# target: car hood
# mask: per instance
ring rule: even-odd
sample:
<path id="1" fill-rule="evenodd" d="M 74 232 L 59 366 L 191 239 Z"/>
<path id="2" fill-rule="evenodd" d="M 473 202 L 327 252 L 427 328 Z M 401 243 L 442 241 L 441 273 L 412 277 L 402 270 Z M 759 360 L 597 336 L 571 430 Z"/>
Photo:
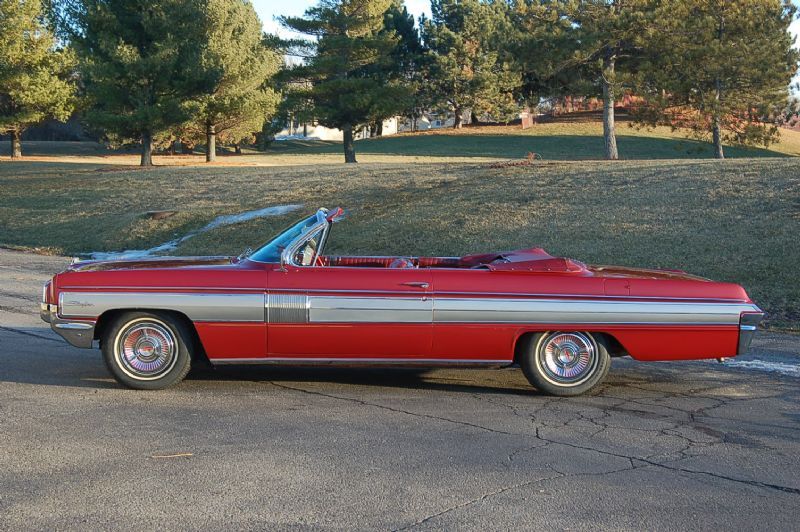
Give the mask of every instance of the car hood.
<path id="1" fill-rule="evenodd" d="M 206 257 L 156 257 L 133 259 L 103 260 L 92 260 L 75 262 L 68 267 L 66 271 L 99 271 L 145 269 L 169 269 L 231 264 L 236 259 L 226 256 L 210 256 Z"/>

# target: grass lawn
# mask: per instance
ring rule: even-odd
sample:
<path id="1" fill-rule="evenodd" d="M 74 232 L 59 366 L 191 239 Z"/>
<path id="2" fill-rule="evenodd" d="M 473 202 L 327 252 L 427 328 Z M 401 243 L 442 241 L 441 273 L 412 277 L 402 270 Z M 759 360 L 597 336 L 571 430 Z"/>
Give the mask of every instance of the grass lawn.
<path id="1" fill-rule="evenodd" d="M 527 130 L 514 127 L 481 127 L 407 134 L 357 141 L 356 146 L 359 162 L 465 162 L 474 160 L 523 159 L 531 151 L 550 161 L 561 160 L 565 161 L 602 159 L 604 152 L 601 124 L 592 122 L 539 124 Z M 618 145 L 622 160 L 683 159 L 710 159 L 713 155 L 710 144 L 686 138 L 685 133 L 663 127 L 647 130 L 637 130 L 623 122 L 618 125 Z M 343 162 L 341 142 L 307 141 L 273 142 L 267 153 L 248 150 L 241 156 L 221 155 L 217 164 L 223 166 L 276 166 Z M 42 162 L 77 163 L 95 162 L 100 164 L 137 165 L 140 157 L 135 150 L 111 151 L 96 143 L 84 142 L 32 142 L 23 142 L 23 152 L 29 160 Z M 800 132 L 782 129 L 780 141 L 767 149 L 734 147 L 725 147 L 727 158 L 800 156 Z M 199 154 L 191 156 L 155 156 L 156 164 L 174 166 L 204 164 L 204 155 Z M 9 142 L 0 144 L 0 162 L 8 160 Z"/>
<path id="2" fill-rule="evenodd" d="M 539 153 L 544 160 L 576 160 L 601 159 L 605 151 L 602 135 L 602 124 L 591 122 L 579 123 L 560 123 L 538 124 L 526 131 L 517 127 L 483 127 L 458 130 L 443 130 L 414 134 L 405 134 L 359 141 L 356 145 L 357 153 L 367 157 L 378 155 L 398 155 L 424 157 L 474 157 L 519 159 L 531 152 Z M 620 158 L 630 160 L 651 159 L 714 158 L 711 144 L 687 138 L 682 131 L 673 132 L 668 128 L 636 129 L 625 123 L 619 123 L 617 130 Z M 800 131 L 782 130 L 779 142 L 766 149 L 734 147 L 726 147 L 725 152 L 727 158 L 800 156 Z M 270 154 L 341 154 L 342 148 L 339 142 L 290 141 L 273 143 Z"/>
<path id="3" fill-rule="evenodd" d="M 350 209 L 351 219 L 337 227 L 332 240 L 333 252 L 392 254 L 459 254 L 541 245 L 550 252 L 593 263 L 678 268 L 711 278 L 742 283 L 757 303 L 769 311 L 769 326 L 800 330 L 800 286 L 796 269 L 800 257 L 800 158 L 759 158 L 721 161 L 695 160 L 537 162 L 534 166 L 494 168 L 483 159 L 417 163 L 415 157 L 351 166 L 324 163 L 326 156 L 297 154 L 306 165 L 262 167 L 214 166 L 160 167 L 146 170 L 118 165 L 55 161 L 0 162 L 0 245 L 44 249 L 66 254 L 149 248 L 203 226 L 215 217 L 278 204 L 303 203 L 309 212 L 320 206 L 342 205 Z M 298 217 L 298 213 L 225 227 L 194 237 L 177 250 L 181 254 L 237 254 L 247 246 L 256 246 Z M 177 215 L 158 221 L 147 218 L 145 211 L 177 209 Z M 420 136 L 432 144 L 439 140 L 433 136 Z M 467 145 L 481 145 L 474 138 Z"/>

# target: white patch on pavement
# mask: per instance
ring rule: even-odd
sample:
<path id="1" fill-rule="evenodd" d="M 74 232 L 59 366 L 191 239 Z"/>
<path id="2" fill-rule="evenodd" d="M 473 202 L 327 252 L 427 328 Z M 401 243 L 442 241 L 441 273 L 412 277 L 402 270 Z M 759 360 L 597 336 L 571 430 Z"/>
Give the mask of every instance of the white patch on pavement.
<path id="1" fill-rule="evenodd" d="M 283 215 L 303 208 L 303 204 L 286 204 L 230 215 L 223 215 L 216 218 L 203 227 L 199 229 L 155 247 L 144 250 L 128 250 L 117 252 L 96 252 L 89 254 L 92 260 L 108 260 L 144 258 L 173 251 L 182 243 L 198 235 L 220 227 L 244 222 L 263 217 Z"/>
<path id="2" fill-rule="evenodd" d="M 773 362 L 756 359 L 752 360 L 739 360 L 734 359 L 730 360 L 726 360 L 724 364 L 728 366 L 745 369 L 750 369 L 759 371 L 774 372 L 794 377 L 800 377 L 800 363 L 796 364 L 792 364 L 783 362 Z"/>

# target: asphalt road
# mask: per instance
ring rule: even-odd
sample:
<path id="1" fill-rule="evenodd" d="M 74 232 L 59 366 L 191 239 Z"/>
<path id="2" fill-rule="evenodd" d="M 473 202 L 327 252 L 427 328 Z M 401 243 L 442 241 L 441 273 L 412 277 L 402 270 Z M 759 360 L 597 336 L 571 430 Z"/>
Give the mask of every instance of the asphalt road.
<path id="1" fill-rule="evenodd" d="M 36 314 L 41 282 L 64 265 L 65 259 L 0 251 L 0 529 L 197 529 L 201 528 L 434 529 L 797 530 L 800 512 L 800 337 L 760 334 L 751 354 L 736 365 L 701 362 L 644 364 L 625 359 L 615 360 L 606 385 L 594 396 L 557 400 L 532 391 L 519 371 L 401 371 L 231 368 L 195 374 L 177 388 L 161 392 L 124 391 L 109 378 L 98 352 L 72 348 L 52 334 Z"/>

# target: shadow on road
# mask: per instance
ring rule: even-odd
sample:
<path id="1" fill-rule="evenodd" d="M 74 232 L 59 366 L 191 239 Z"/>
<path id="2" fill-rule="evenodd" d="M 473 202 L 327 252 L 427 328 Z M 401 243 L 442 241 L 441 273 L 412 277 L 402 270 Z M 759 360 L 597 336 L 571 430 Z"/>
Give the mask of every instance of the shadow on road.
<path id="1" fill-rule="evenodd" d="M 473 393 L 486 393 L 528 395 L 536 392 L 530 388 L 518 370 L 449 370 L 444 372 L 435 370 L 391 368 L 392 369 L 293 366 L 235 366 L 213 367 L 206 363 L 196 363 L 186 381 L 267 383 L 282 382 L 328 383 L 347 385 Z M 73 348 L 45 328 L 0 327 L 0 382 L 54 386 L 108 388 L 120 387 L 110 376 L 99 351 Z M 514 373 L 516 378 L 509 380 L 509 373 Z"/>

